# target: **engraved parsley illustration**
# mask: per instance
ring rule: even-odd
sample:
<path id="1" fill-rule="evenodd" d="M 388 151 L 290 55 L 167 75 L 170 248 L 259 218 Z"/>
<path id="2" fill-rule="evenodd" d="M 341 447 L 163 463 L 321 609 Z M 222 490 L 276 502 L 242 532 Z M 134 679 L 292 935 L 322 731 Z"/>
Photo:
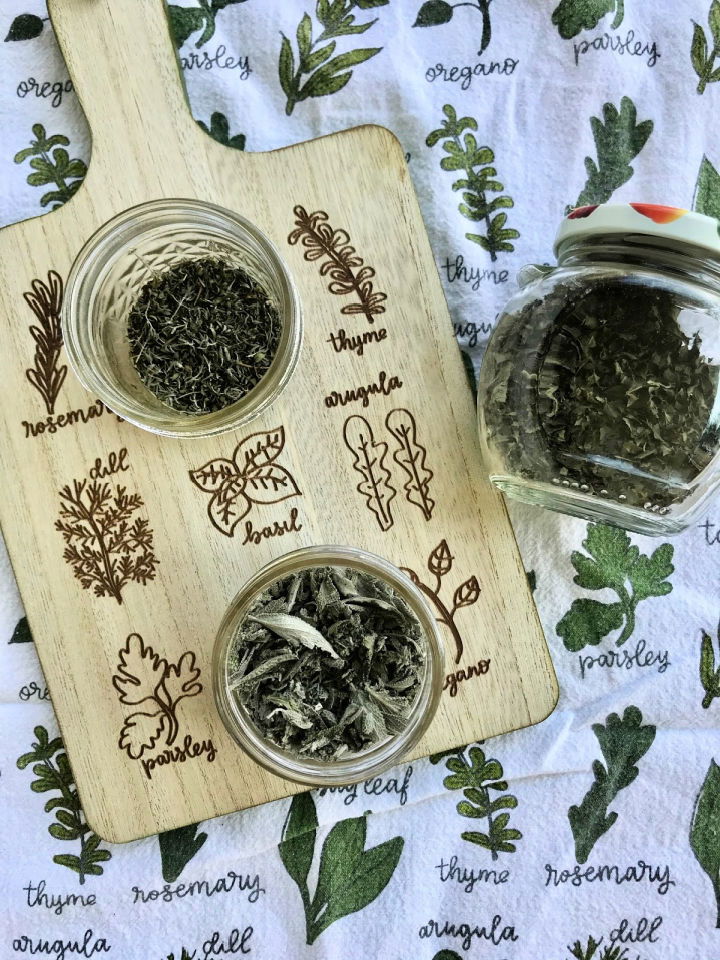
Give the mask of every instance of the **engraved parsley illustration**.
<path id="1" fill-rule="evenodd" d="M 716 902 L 716 928 L 720 929 L 720 768 L 713 759 L 710 763 L 705 779 L 697 796 L 691 822 L 689 839 L 691 848 L 695 857 L 703 870 L 708 876 L 712 884 Z"/>
<path id="2" fill-rule="evenodd" d="M 499 252 L 513 252 L 514 246 L 510 241 L 521 235 L 517 230 L 505 227 L 508 215 L 504 212 L 495 213 L 502 208 L 511 208 L 515 205 L 511 197 L 503 195 L 490 198 L 489 194 L 502 192 L 505 186 L 497 180 L 497 170 L 492 165 L 495 159 L 494 152 L 487 146 L 479 146 L 476 137 L 467 131 L 461 141 L 462 132 L 468 130 L 477 131 L 478 125 L 474 118 L 467 116 L 458 119 L 455 109 L 447 103 L 442 109 L 445 116 L 441 126 L 427 135 L 426 144 L 430 149 L 443 139 L 443 149 L 447 155 L 441 159 L 440 165 L 443 170 L 451 172 L 464 172 L 465 176 L 455 181 L 452 186 L 453 191 L 462 191 L 462 201 L 457 208 L 466 219 L 484 224 L 484 234 L 466 233 L 466 238 L 479 245 L 490 254 L 492 261 L 496 261 Z"/>
<path id="3" fill-rule="evenodd" d="M 490 790 L 501 793 L 508 789 L 508 783 L 503 778 L 503 767 L 497 759 L 488 759 L 479 745 L 430 756 L 431 763 L 437 764 L 447 757 L 446 766 L 450 773 L 442 782 L 448 790 L 463 790 L 464 799 L 457 804 L 457 812 L 464 817 L 487 820 L 487 833 L 476 831 L 466 831 L 461 834 L 462 839 L 489 850 L 493 860 L 498 860 L 498 853 L 512 853 L 516 851 L 515 841 L 522 838 L 522 832 L 508 827 L 510 814 L 502 811 L 515 809 L 518 804 L 517 798 L 510 794 L 491 799 Z"/>
<path id="4" fill-rule="evenodd" d="M 560 36 L 564 39 L 571 39 L 584 30 L 593 30 L 602 19 L 611 13 L 615 15 L 609 27 L 614 30 L 620 26 L 624 18 L 624 0 L 561 0 L 552 13 L 552 22 L 558 29 Z"/>
<path id="5" fill-rule="evenodd" d="M 385 312 L 384 301 L 388 298 L 385 293 L 374 290 L 373 281 L 375 274 L 374 268 L 364 265 L 364 261 L 349 242 L 349 234 L 344 229 L 335 229 L 328 223 L 328 214 L 321 210 L 309 214 L 302 205 L 296 205 L 294 209 L 296 229 L 289 234 L 288 241 L 292 246 L 299 242 L 304 249 L 304 259 L 309 262 L 324 260 L 319 269 L 321 277 L 330 277 L 329 292 L 338 295 L 356 294 L 357 300 L 343 306 L 340 312 L 345 315 L 364 314 L 370 324 L 374 323 L 375 316 Z"/>
<path id="6" fill-rule="evenodd" d="M 44 806 L 46 812 L 54 811 L 55 822 L 48 827 L 48 831 L 56 840 L 71 841 L 80 841 L 80 850 L 78 855 L 64 853 L 53 856 L 53 862 L 66 867 L 78 874 L 79 883 L 84 884 L 87 876 L 97 876 L 104 873 L 100 863 L 111 859 L 111 852 L 100 847 L 101 840 L 90 828 L 85 821 L 67 756 L 60 736 L 50 740 L 48 731 L 41 725 L 34 727 L 36 742 L 32 743 L 32 750 L 18 758 L 17 767 L 22 770 L 33 763 L 32 771 L 37 778 L 30 784 L 34 793 L 47 793 L 52 791 L 58 794 L 47 799 Z"/>
<path id="7" fill-rule="evenodd" d="M 83 589 L 92 589 L 97 597 L 111 596 L 122 605 L 122 591 L 129 582 L 145 585 L 155 578 L 157 560 L 153 552 L 153 533 L 146 518 L 137 517 L 131 522 L 132 516 L 145 505 L 139 494 L 128 494 L 125 487 L 104 481 L 75 480 L 60 491 L 60 516 L 54 526 L 62 535 L 66 545 L 63 557 L 72 568 Z"/>
<path id="8" fill-rule="evenodd" d="M 335 921 L 365 908 L 379 896 L 389 883 L 400 859 L 404 844 L 403 837 L 397 836 L 366 850 L 367 815 L 343 820 L 334 825 L 325 839 L 320 855 L 315 894 L 311 897 L 307 879 L 315 858 L 316 838 L 319 825 L 314 800 L 309 792 L 292 797 L 278 848 L 283 865 L 299 890 L 305 916 L 307 945 L 312 944 Z"/>
<path id="9" fill-rule="evenodd" d="M 63 341 L 60 315 L 63 293 L 63 281 L 57 272 L 49 270 L 47 284 L 37 278 L 32 281 L 31 290 L 24 292 L 23 297 L 39 321 L 39 325 L 32 324 L 29 329 L 35 343 L 34 366 L 26 370 L 27 379 L 43 398 L 48 414 L 53 414 L 57 397 L 67 374 L 67 365 L 58 366 Z"/>
<path id="10" fill-rule="evenodd" d="M 491 29 L 490 6 L 491 0 L 476 0 L 469 2 L 465 1 L 454 3 L 446 2 L 446 0 L 426 0 L 419 9 L 414 27 L 430 27 L 448 23 L 452 18 L 456 8 L 461 7 L 468 7 L 479 12 L 482 18 L 482 32 L 480 46 L 478 50 L 478 56 L 482 54 L 489 45 L 491 40 Z"/>
<path id="11" fill-rule="evenodd" d="M 691 59 L 692 65 L 699 79 L 696 92 L 700 95 L 704 93 L 708 83 L 713 83 L 720 80 L 720 66 L 716 66 L 716 61 L 720 53 L 720 0 L 712 0 L 708 14 L 708 25 L 710 33 L 710 42 L 708 39 L 702 26 L 695 21 L 691 46 Z"/>
<path id="12" fill-rule="evenodd" d="M 301 492 L 289 470 L 277 462 L 285 444 L 285 434 L 283 425 L 272 430 L 254 433 L 243 439 L 235 449 L 232 459 L 218 458 L 210 461 L 198 469 L 189 472 L 190 479 L 201 490 L 212 495 L 207 510 L 211 522 L 224 535 L 232 538 L 236 526 L 250 511 L 254 505 L 273 504 L 295 496 L 300 496 Z"/>
<path id="13" fill-rule="evenodd" d="M 177 708 L 182 699 L 198 695 L 204 687 L 198 681 L 200 674 L 194 652 L 186 651 L 175 664 L 161 657 L 136 632 L 129 635 L 124 646 L 119 652 L 119 661 L 112 681 L 121 704 L 139 708 L 126 716 L 117 745 L 133 759 L 139 759 L 145 751 L 153 749 L 162 736 L 169 747 L 175 742 L 179 729 Z"/>
<path id="14" fill-rule="evenodd" d="M 192 858 L 197 854 L 204 844 L 207 838 L 207 833 L 203 832 L 198 833 L 199 824 L 196 823 L 164 832 L 158 835 L 161 858 L 162 876 L 166 883 L 174 883 L 179 877 Z"/>
<path id="15" fill-rule="evenodd" d="M 32 186 L 55 184 L 57 189 L 49 191 L 41 197 L 40 204 L 43 208 L 53 202 L 52 210 L 57 209 L 69 200 L 78 190 L 87 172 L 86 164 L 80 159 L 70 159 L 68 152 L 63 148 L 71 143 L 66 136 L 59 134 L 48 136 L 43 125 L 37 123 L 31 128 L 35 139 L 30 141 L 30 146 L 21 150 L 15 154 L 14 163 L 19 164 L 30 158 L 30 167 L 35 171 L 27 176 L 27 183 Z"/>
<path id="16" fill-rule="evenodd" d="M 385 464 L 389 445 L 383 441 L 375 441 L 373 430 L 367 420 L 359 415 L 354 415 L 346 419 L 343 430 L 343 438 L 346 446 L 354 456 L 353 468 L 362 478 L 355 489 L 365 497 L 368 509 L 374 514 L 381 529 L 388 530 L 394 523 L 390 505 L 396 495 L 396 491 L 391 482 L 391 475 Z"/>
<path id="17" fill-rule="evenodd" d="M 428 570 L 436 578 L 433 587 L 426 585 L 411 568 L 400 567 L 429 599 L 438 613 L 438 621 L 447 627 L 453 638 L 456 650 L 455 663 L 459 663 L 464 649 L 462 638 L 455 622 L 455 617 L 459 609 L 475 604 L 479 598 L 481 590 L 476 576 L 472 575 L 456 588 L 453 595 L 452 607 L 448 608 L 440 596 L 443 578 L 451 571 L 454 560 L 446 540 L 442 539 L 429 555 L 427 565 Z"/>
<path id="18" fill-rule="evenodd" d="M 427 450 L 419 442 L 417 436 L 417 423 L 411 412 L 403 408 L 396 408 L 388 413 L 385 423 L 387 428 L 399 445 L 392 455 L 394 460 L 408 478 L 404 485 L 406 499 L 421 510 L 425 519 L 429 522 L 436 502 L 429 496 L 429 487 L 434 474 L 426 465 Z"/>

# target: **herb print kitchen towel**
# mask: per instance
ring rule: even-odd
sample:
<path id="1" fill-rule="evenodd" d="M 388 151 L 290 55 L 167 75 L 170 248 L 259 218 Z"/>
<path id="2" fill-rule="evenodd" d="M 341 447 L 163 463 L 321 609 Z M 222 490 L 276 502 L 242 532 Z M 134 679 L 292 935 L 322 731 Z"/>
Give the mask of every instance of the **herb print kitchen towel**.
<path id="1" fill-rule="evenodd" d="M 720 507 L 718 502 L 682 537 L 657 541 L 518 506 L 510 509 L 562 687 L 556 712 L 538 727 L 396 768 L 384 776 L 342 790 L 321 790 L 120 847 L 99 840 L 85 822 L 7 558 L 0 568 L 0 895 L 0 956 L 115 957 L 125 960 L 181 960 L 238 957 L 334 960 L 356 956 L 396 960 L 716 960 L 720 955 L 720 646 Z M 460 346 L 475 367 L 522 264 L 550 262 L 555 228 L 568 205 L 616 200 L 667 203 L 720 215 L 720 0 L 471 0 L 176 0 L 169 8 L 194 118 L 229 149 L 266 150 L 365 122 L 385 124 L 401 139 L 424 214 Z M 4 0 L 0 7 L 0 223 L 43 215 L 71 199 L 91 162 L 88 132 L 41 0 Z M 65 358 L 51 343 L 35 363 L 42 395 L 50 405 Z M 50 340 L 56 279 L 36 291 Z M 472 681 L 482 710 L 482 673 Z"/>

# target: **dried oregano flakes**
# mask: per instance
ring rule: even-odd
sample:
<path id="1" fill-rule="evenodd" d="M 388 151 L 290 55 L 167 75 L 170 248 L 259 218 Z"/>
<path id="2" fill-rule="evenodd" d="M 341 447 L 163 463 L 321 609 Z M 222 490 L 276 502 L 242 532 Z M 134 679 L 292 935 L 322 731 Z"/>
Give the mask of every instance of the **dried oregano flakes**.
<path id="1" fill-rule="evenodd" d="M 282 749 L 308 759 L 332 761 L 366 751 L 405 729 L 422 684 L 426 666 L 426 638 L 421 624 L 404 599 L 387 582 L 351 567 L 324 566 L 306 568 L 276 580 L 254 601 L 237 630 L 231 646 L 228 663 L 229 689 L 246 711 L 259 734 Z"/>

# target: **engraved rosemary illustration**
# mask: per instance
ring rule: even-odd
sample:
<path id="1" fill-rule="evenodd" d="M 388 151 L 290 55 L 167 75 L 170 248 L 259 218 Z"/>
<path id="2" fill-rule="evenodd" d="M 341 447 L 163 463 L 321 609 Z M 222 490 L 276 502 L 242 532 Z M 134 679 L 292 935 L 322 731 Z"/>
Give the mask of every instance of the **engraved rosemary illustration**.
<path id="1" fill-rule="evenodd" d="M 429 555 L 426 567 L 436 580 L 432 587 L 423 582 L 413 569 L 406 567 L 400 567 L 429 599 L 434 606 L 438 614 L 437 620 L 446 626 L 453 638 L 456 650 L 455 663 L 459 663 L 463 653 L 464 645 L 455 620 L 456 612 L 462 608 L 476 604 L 481 591 L 477 577 L 473 575 L 461 583 L 454 591 L 451 608 L 440 597 L 443 578 L 451 571 L 454 560 L 446 540 L 442 539 Z"/>
<path id="2" fill-rule="evenodd" d="M 375 273 L 374 268 L 367 266 L 350 243 L 349 234 L 343 229 L 334 229 L 328 221 L 329 215 L 322 209 L 309 214 L 302 205 L 296 205 L 294 209 L 296 229 L 289 234 L 288 241 L 292 246 L 300 242 L 304 250 L 304 259 L 309 262 L 320 261 L 319 272 L 322 277 L 329 277 L 328 290 L 335 295 L 355 295 L 357 300 L 342 307 L 341 313 L 345 315 L 363 314 L 371 325 L 375 317 L 385 312 L 384 302 L 387 298 L 386 294 L 374 289 L 373 280 Z"/>
<path id="3" fill-rule="evenodd" d="M 131 581 L 144 586 L 155 578 L 157 561 L 153 551 L 153 533 L 147 518 L 140 516 L 130 519 L 145 505 L 140 495 L 129 493 L 125 486 L 106 480 L 111 475 L 128 469 L 125 459 L 127 450 L 109 454 L 107 467 L 99 457 L 86 478 L 74 480 L 60 491 L 60 515 L 54 524 L 66 543 L 63 558 L 72 568 L 83 589 L 92 589 L 97 597 L 112 596 L 122 605 L 122 591 Z"/>
<path id="4" fill-rule="evenodd" d="M 57 397 L 67 374 L 67 365 L 58 366 L 63 341 L 60 315 L 63 293 L 63 280 L 57 272 L 49 270 L 47 283 L 39 279 L 34 279 L 31 284 L 31 289 L 23 294 L 24 299 L 39 321 L 39 325 L 33 324 L 28 328 L 35 342 L 34 366 L 26 369 L 26 377 L 33 387 L 42 395 L 49 416 L 54 414 Z"/>
<path id="5" fill-rule="evenodd" d="M 220 458 L 212 460 L 195 470 L 189 472 L 190 479 L 201 490 L 212 495 L 207 511 L 212 524 L 224 535 L 232 537 L 237 525 L 250 511 L 254 505 L 273 504 L 301 494 L 299 487 L 288 469 L 277 462 L 285 444 L 285 433 L 283 425 L 270 431 L 256 432 L 241 440 L 235 449 L 232 459 Z"/>
<path id="6" fill-rule="evenodd" d="M 384 532 L 394 524 L 390 505 L 397 492 L 392 485 L 390 472 L 385 465 L 389 445 L 383 441 L 375 441 L 373 431 L 367 420 L 359 415 L 353 415 L 346 419 L 343 430 L 343 438 L 346 446 L 353 456 L 353 468 L 362 478 L 355 489 L 366 499 L 367 507 L 375 516 L 380 527 Z"/>
<path id="7" fill-rule="evenodd" d="M 117 745 L 133 759 L 139 759 L 148 750 L 152 750 L 161 738 L 168 747 L 175 743 L 180 726 L 176 710 L 181 700 L 198 695 L 204 689 L 199 681 L 200 672 L 193 652 L 187 651 L 174 663 L 160 657 L 151 646 L 146 645 L 140 634 L 131 633 L 119 653 L 119 661 L 112 681 L 121 703 L 136 708 L 125 717 Z"/>
<path id="8" fill-rule="evenodd" d="M 402 408 L 396 408 L 388 413 L 385 422 L 387 428 L 397 442 L 397 448 L 393 453 L 394 461 L 408 477 L 404 485 L 405 496 L 409 503 L 416 505 L 421 511 L 426 521 L 430 520 L 436 502 L 428 495 L 433 473 L 426 464 L 427 449 L 418 441 L 416 420 L 409 410 Z"/>

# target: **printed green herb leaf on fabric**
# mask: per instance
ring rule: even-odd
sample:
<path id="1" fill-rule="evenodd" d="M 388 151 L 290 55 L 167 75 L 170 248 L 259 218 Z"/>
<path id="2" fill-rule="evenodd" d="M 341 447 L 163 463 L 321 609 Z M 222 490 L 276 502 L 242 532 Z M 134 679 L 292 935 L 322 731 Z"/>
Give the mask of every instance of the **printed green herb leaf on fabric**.
<path id="1" fill-rule="evenodd" d="M 25 13 L 15 17 L 5 38 L 5 42 L 30 40 L 35 38 L 41 34 L 44 26 L 44 19 L 36 15 Z"/>
<path id="2" fill-rule="evenodd" d="M 598 645 L 607 635 L 623 627 L 616 641 L 617 646 L 623 645 L 631 636 L 635 628 L 636 608 L 642 600 L 667 595 L 673 590 L 668 578 L 673 574 L 673 546 L 668 543 L 662 544 L 649 556 L 640 553 L 625 531 L 602 524 L 588 524 L 586 539 L 582 543 L 587 555 L 575 550 L 571 556 L 571 562 L 576 571 L 574 583 L 587 590 L 612 590 L 619 599 L 610 603 L 584 598 L 574 600 L 570 609 L 557 624 L 556 631 L 569 651 L 576 652 L 588 645 Z"/>
<path id="3" fill-rule="evenodd" d="M 720 54 L 720 0 L 712 0 L 708 14 L 709 39 L 701 25 L 693 21 L 694 26 L 690 52 L 691 63 L 698 78 L 697 93 L 702 96 L 708 84 L 720 81 L 720 66 L 716 66 L 717 59 Z"/>
<path id="4" fill-rule="evenodd" d="M 720 174 L 707 157 L 703 156 L 697 178 L 693 203 L 693 209 L 702 214 L 720 219 Z"/>
<path id="5" fill-rule="evenodd" d="M 66 136 L 58 134 L 48 136 L 43 125 L 37 123 L 31 128 L 35 139 L 30 141 L 30 146 L 17 152 L 14 157 L 14 163 L 19 164 L 29 159 L 29 165 L 34 171 L 27 176 L 27 183 L 32 186 L 43 186 L 53 183 L 57 189 L 45 193 L 40 200 L 40 205 L 44 207 L 51 203 L 54 210 L 66 203 L 78 190 L 87 172 L 86 164 L 80 159 L 71 159 L 64 147 L 69 145 L 70 141 Z"/>
<path id="6" fill-rule="evenodd" d="M 14 630 L 11 639 L 7 642 L 12 643 L 20 643 L 33 642 L 33 637 L 26 617 L 23 617 L 17 624 Z"/>
<path id="7" fill-rule="evenodd" d="M 584 947 L 579 939 L 574 945 L 567 947 L 571 957 L 575 960 L 627 960 L 627 956 L 628 952 L 627 947 L 619 946 L 607 945 L 600 950 L 602 940 L 602 936 L 598 942 L 591 935 Z"/>
<path id="8" fill-rule="evenodd" d="M 316 889 L 311 898 L 307 882 L 314 855 L 318 824 L 314 801 L 310 793 L 293 796 L 283 829 L 279 852 L 284 866 L 299 889 L 306 921 L 306 940 L 309 946 L 336 920 L 363 909 L 376 899 L 388 884 L 398 864 L 404 844 L 403 838 L 398 836 L 366 850 L 367 815 L 337 822 L 327 835 L 321 851 Z"/>
<path id="9" fill-rule="evenodd" d="M 246 0 L 200 0 L 199 6 L 193 7 L 184 7 L 172 4 L 167 5 L 167 11 L 172 36 L 178 50 L 196 31 L 202 31 L 195 44 L 196 48 L 200 48 L 213 37 L 216 27 L 216 18 L 218 13 L 228 6 L 246 2 Z"/>
<path id="10" fill-rule="evenodd" d="M 593 724 L 592 729 L 599 742 L 605 766 L 599 760 L 593 761 L 594 782 L 579 805 L 572 805 L 567 812 L 574 840 L 577 863 L 581 864 L 586 862 L 595 844 L 616 822 L 618 815 L 615 811 L 608 812 L 608 808 L 619 792 L 629 786 L 636 778 L 639 771 L 636 764 L 648 751 L 654 740 L 656 732 L 655 726 L 642 724 L 642 713 L 636 706 L 629 706 L 625 710 L 621 719 L 616 713 L 611 713 L 604 724 Z"/>
<path id="11" fill-rule="evenodd" d="M 607 14 L 614 13 L 614 18 L 610 25 L 613 30 L 620 26 L 624 18 L 624 0 L 562 0 L 552 13 L 552 23 L 557 27 L 561 37 L 565 39 L 571 39 L 584 30 L 593 30 Z"/>
<path id="12" fill-rule="evenodd" d="M 208 834 L 204 832 L 198 833 L 198 823 L 185 826 L 158 834 L 163 879 L 168 883 L 173 883 L 181 874 L 191 859 L 197 854 L 204 844 Z"/>
<path id="13" fill-rule="evenodd" d="M 690 827 L 690 845 L 696 859 L 711 881 L 716 901 L 716 927 L 720 929 L 720 768 L 713 759 L 710 764 L 704 781 L 696 800 Z"/>
<path id="14" fill-rule="evenodd" d="M 715 698 L 720 696 L 720 666 L 716 667 L 715 653 L 712 638 L 702 629 L 699 668 L 700 678 L 705 694 L 702 701 L 702 707 L 707 710 Z M 718 640 L 720 644 L 720 622 L 718 628 Z"/>
<path id="15" fill-rule="evenodd" d="M 230 136 L 227 117 L 222 112 L 213 112 L 211 116 L 209 128 L 203 121 L 197 121 L 202 130 L 207 133 L 220 144 L 240 150 L 245 150 L 246 142 L 246 135 L 241 133 Z"/>
<path id="16" fill-rule="evenodd" d="M 462 0 L 456 3 L 450 3 L 445 0 L 426 0 L 419 9 L 413 27 L 431 27 L 446 24 L 452 19 L 455 9 L 460 7 L 474 9 L 482 15 L 482 32 L 478 54 L 481 55 L 489 45 L 492 35 L 492 28 L 490 16 L 490 4 L 493 0 Z"/>

